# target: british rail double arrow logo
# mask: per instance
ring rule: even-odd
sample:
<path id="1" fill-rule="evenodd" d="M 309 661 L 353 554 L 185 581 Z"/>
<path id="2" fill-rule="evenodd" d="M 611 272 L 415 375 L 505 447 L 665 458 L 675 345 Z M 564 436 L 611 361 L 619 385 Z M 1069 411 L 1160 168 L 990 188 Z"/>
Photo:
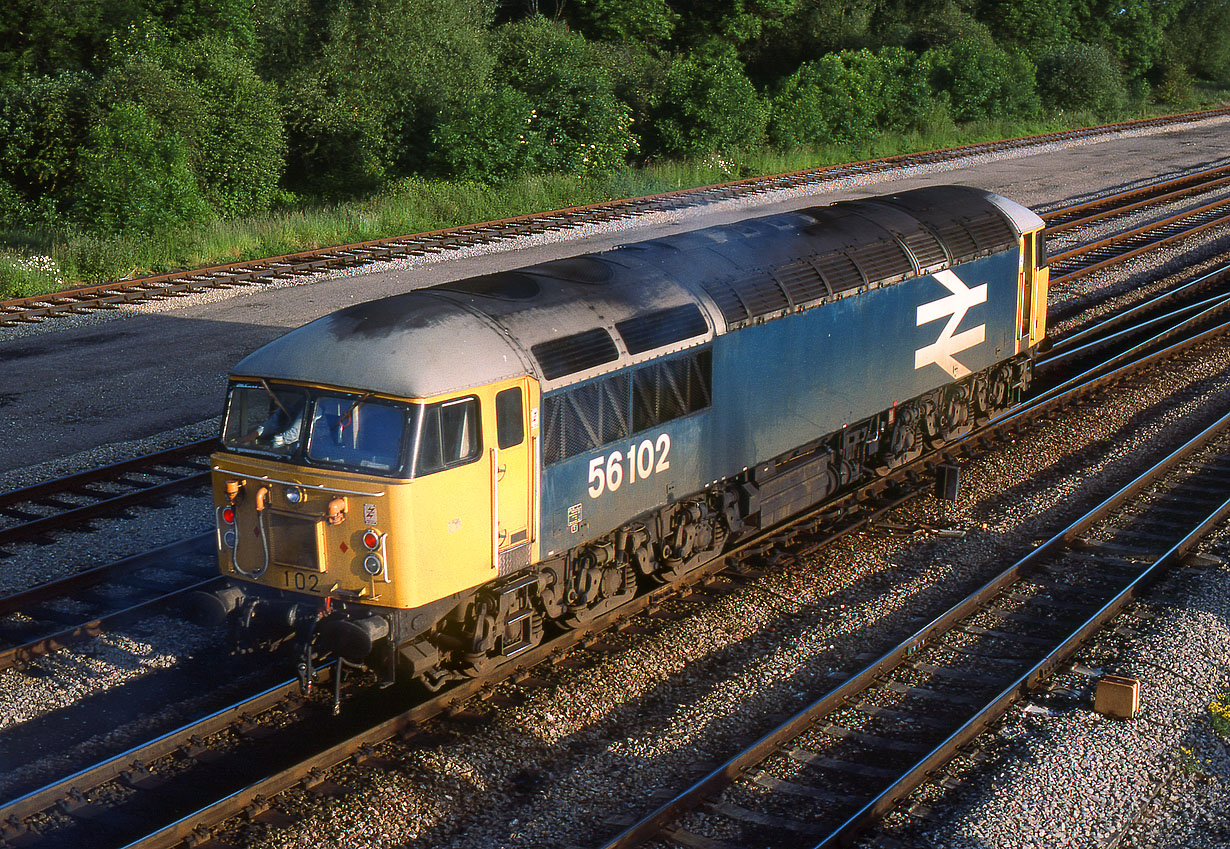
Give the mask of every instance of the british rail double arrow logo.
<path id="1" fill-rule="evenodd" d="M 932 275 L 952 293 L 937 300 L 918 306 L 916 326 L 920 327 L 943 317 L 950 316 L 936 342 L 915 350 L 915 370 L 920 369 L 930 364 L 937 365 L 956 379 L 970 374 L 971 370 L 955 359 L 956 354 L 982 343 L 985 338 L 985 324 L 981 324 L 961 332 L 955 332 L 971 307 L 985 303 L 987 299 L 987 285 L 983 284 L 971 289 L 950 269 Z"/>

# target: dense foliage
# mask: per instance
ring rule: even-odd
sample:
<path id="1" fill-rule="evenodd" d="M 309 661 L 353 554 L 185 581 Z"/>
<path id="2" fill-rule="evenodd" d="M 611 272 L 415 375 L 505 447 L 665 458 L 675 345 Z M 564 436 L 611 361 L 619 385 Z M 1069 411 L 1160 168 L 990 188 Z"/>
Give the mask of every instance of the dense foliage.
<path id="1" fill-rule="evenodd" d="M 740 153 L 865 143 L 884 132 L 910 132 L 926 126 L 1074 111 L 1096 120 L 1145 100 L 1181 104 L 1196 84 L 1230 86 L 1230 0 L 620 0 L 270 0 L 264 1 L 77 0 L 69 5 L 12 0 L 0 12 L 0 227 L 10 231 L 71 228 L 91 233 L 150 233 L 312 201 L 365 196 L 425 176 L 491 183 L 537 172 L 600 174 L 663 157 L 737 159 Z"/>

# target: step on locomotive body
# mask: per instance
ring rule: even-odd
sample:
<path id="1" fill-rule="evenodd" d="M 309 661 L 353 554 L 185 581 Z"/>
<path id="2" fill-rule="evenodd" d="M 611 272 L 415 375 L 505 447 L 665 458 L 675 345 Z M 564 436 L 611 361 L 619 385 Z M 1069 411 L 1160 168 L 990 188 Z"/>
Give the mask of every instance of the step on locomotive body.
<path id="1" fill-rule="evenodd" d="M 674 581 L 751 533 L 785 520 L 1011 406 L 1028 384 L 1033 353 L 1044 334 L 1048 275 L 1041 219 L 1023 206 L 990 192 L 959 186 L 938 186 L 752 219 L 418 290 L 341 310 L 294 330 L 241 360 L 230 377 L 220 452 L 211 457 L 218 547 L 226 588 L 196 597 L 200 616 L 230 623 L 239 647 L 288 645 L 305 671 L 329 656 L 367 666 L 384 681 L 410 675 L 434 690 L 459 677 L 479 675 L 531 648 L 552 628 L 576 627 L 625 603 L 646 586 Z"/>

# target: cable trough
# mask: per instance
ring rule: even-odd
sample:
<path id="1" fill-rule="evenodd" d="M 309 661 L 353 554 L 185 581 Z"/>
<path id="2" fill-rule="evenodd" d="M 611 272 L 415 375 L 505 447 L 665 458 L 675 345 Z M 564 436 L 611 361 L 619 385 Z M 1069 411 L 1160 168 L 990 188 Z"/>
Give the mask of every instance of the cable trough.
<path id="1" fill-rule="evenodd" d="M 977 591 L 682 793 L 604 845 L 603 849 L 629 848 L 649 841 L 703 849 L 756 845 L 819 847 L 842 845 L 940 771 L 966 745 L 1054 672 L 1166 569 L 1180 562 L 1198 541 L 1230 515 L 1230 417 L 1226 416 Z"/>
<path id="2" fill-rule="evenodd" d="M 56 315 L 110 309 L 155 298 L 173 297 L 208 289 L 249 285 L 383 260 L 446 251 L 477 244 L 486 244 L 549 230 L 566 230 L 601 222 L 693 207 L 716 201 L 752 196 L 777 190 L 819 185 L 843 178 L 1073 140 L 1095 138 L 1129 130 L 1180 125 L 1229 114 L 1226 108 L 951 148 L 737 181 L 699 188 L 485 222 L 479 224 L 242 262 L 155 275 L 0 302 L 0 326 L 16 326 Z"/>

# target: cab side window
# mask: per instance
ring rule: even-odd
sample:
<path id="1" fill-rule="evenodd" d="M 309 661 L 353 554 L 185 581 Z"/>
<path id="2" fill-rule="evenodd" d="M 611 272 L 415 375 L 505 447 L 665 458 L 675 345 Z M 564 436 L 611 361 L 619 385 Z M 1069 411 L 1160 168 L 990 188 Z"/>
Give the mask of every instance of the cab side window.
<path id="1" fill-rule="evenodd" d="M 479 456 L 481 449 L 478 399 L 471 397 L 430 405 L 424 410 L 416 454 L 415 477 L 471 462 Z"/>
<path id="2" fill-rule="evenodd" d="M 498 448 L 502 450 L 521 444 L 525 438 L 523 405 L 521 387 L 515 387 L 498 392 L 495 399 Z"/>

